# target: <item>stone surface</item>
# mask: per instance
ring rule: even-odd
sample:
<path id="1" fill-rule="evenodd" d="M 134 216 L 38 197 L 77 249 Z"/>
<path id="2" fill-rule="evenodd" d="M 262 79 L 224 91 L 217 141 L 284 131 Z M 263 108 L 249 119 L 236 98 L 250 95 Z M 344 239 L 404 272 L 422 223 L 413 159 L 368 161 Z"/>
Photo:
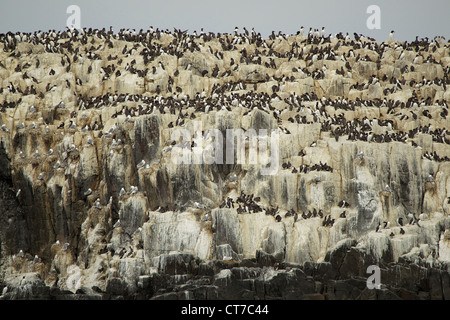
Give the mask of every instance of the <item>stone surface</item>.
<path id="1" fill-rule="evenodd" d="M 26 41 L 0 34 L 0 271 L 1 299 L 399 299 L 449 299 L 450 227 L 450 141 L 448 120 L 450 51 L 448 42 L 378 43 L 372 40 L 314 39 L 297 35 L 270 37 L 225 34 L 212 36 L 162 31 L 134 33 L 124 30 L 116 34 L 86 30 L 86 34 L 61 32 L 54 36 L 47 33 Z M 378 291 L 366 288 L 367 266 L 380 265 L 382 287 Z M 234 155 L 228 155 L 231 143 L 227 128 L 260 135 L 256 140 L 235 141 Z M 252 141 L 258 141 L 260 147 L 255 163 L 251 163 Z M 262 145 L 277 134 L 279 139 L 263 153 Z M 237 160 L 240 144 L 246 154 L 242 163 Z M 189 163 L 176 163 L 180 149 Z M 275 168 L 271 175 L 262 174 L 267 168 Z M 49 45 L 45 37 L 59 38 Z"/>

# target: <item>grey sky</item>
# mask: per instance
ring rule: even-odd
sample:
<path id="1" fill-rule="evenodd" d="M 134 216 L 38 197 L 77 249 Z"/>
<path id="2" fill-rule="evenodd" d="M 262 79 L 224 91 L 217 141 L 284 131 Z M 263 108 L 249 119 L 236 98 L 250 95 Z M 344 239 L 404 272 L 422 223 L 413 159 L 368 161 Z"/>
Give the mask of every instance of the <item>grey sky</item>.
<path id="1" fill-rule="evenodd" d="M 3 0 L 0 6 L 0 33 L 22 31 L 26 32 L 39 30 L 46 31 L 50 29 L 62 30 L 66 28 L 66 21 L 69 16 L 66 12 L 67 6 L 74 4 L 81 8 L 81 27 L 102 28 L 112 26 L 116 32 L 121 28 L 147 29 L 151 25 L 155 28 L 174 30 L 172 28 L 195 30 L 199 31 L 203 27 L 205 31 L 233 33 L 234 26 L 252 28 L 266 37 L 271 31 L 289 33 L 296 33 L 302 24 L 307 31 L 310 27 L 320 29 L 324 26 L 327 33 L 349 32 L 352 37 L 354 32 L 373 37 L 379 41 L 387 40 L 391 29 L 395 30 L 395 39 L 413 41 L 415 36 L 432 38 L 438 35 L 444 36 L 448 40 L 450 36 L 450 0 L 342 0 L 338 1 L 310 0 L 261 0 L 257 1 L 237 0 L 192 0 L 188 1 L 158 0 L 145 1 L 139 0 L 46 0 Z M 369 5 L 378 5 L 381 10 L 381 30 L 369 30 L 365 25 L 370 14 L 365 12 Z"/>

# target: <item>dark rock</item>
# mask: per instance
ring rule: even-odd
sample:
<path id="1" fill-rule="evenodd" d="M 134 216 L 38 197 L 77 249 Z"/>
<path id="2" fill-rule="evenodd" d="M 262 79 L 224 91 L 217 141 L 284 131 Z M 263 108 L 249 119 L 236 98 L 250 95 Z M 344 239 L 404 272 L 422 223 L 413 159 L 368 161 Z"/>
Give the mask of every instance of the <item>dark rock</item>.
<path id="1" fill-rule="evenodd" d="M 198 274 L 198 259 L 191 254 L 185 253 L 174 253 L 172 254 L 164 254 L 159 256 L 158 268 L 158 272 L 169 275 L 191 274 Z"/>
<path id="2" fill-rule="evenodd" d="M 106 292 L 111 295 L 116 296 L 120 296 L 125 294 L 126 284 L 122 279 L 118 278 L 111 278 L 113 279 L 108 279 L 106 285 Z"/>

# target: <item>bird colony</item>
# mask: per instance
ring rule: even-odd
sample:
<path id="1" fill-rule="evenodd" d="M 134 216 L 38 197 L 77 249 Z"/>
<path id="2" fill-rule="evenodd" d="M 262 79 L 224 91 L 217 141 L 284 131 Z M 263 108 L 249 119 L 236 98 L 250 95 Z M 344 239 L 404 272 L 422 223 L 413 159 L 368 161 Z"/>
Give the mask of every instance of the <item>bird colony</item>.
<path id="1" fill-rule="evenodd" d="M 391 39 L 380 43 L 363 35 L 328 35 L 316 32 L 290 34 L 274 33 L 265 38 L 254 30 L 236 29 L 231 33 L 191 32 L 176 30 L 83 29 L 75 30 L 0 34 L 0 172 L 2 196 L 0 200 L 0 279 L 10 283 L 37 273 L 46 285 L 74 291 L 84 286 L 103 291 L 119 282 L 133 293 L 150 274 L 183 274 L 175 281 L 187 281 L 193 264 L 201 265 L 215 261 L 232 264 L 258 260 L 262 256 L 274 258 L 270 269 L 285 263 L 300 265 L 327 262 L 331 253 L 346 245 L 371 257 L 372 264 L 386 264 L 404 261 L 442 266 L 450 262 L 450 125 L 448 107 L 450 100 L 450 44 L 442 38 L 417 38 L 409 43 Z M 194 122 L 201 123 L 204 142 L 208 130 L 264 130 L 279 134 L 277 172 L 261 176 L 262 163 L 173 163 L 171 155 L 177 146 L 192 150 L 195 141 L 183 144 L 172 136 L 179 129 L 193 130 Z M 215 276 L 218 283 L 228 276 L 224 269 Z M 357 275 L 366 275 L 362 266 Z"/>

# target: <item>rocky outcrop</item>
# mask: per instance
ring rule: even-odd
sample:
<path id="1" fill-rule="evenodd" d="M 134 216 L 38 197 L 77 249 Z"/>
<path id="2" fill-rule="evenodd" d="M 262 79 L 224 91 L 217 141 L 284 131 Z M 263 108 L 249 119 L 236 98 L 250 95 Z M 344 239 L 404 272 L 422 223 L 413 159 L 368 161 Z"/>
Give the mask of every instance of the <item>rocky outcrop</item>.
<path id="1" fill-rule="evenodd" d="M 379 42 L 363 37 L 358 40 L 279 35 L 265 39 L 257 34 L 210 34 L 192 35 L 177 31 L 136 32 L 124 30 L 116 34 L 100 30 L 0 35 L 0 126 L 0 286 L 4 289 L 3 299 L 326 299 L 449 299 L 450 225 L 450 138 L 448 133 L 449 73 L 449 44 L 441 41 Z M 366 286 L 369 265 L 380 265 L 382 289 L 372 290 Z M 249 136 L 241 141 L 228 135 L 231 128 Z M 245 153 L 241 163 L 240 145 Z"/>

